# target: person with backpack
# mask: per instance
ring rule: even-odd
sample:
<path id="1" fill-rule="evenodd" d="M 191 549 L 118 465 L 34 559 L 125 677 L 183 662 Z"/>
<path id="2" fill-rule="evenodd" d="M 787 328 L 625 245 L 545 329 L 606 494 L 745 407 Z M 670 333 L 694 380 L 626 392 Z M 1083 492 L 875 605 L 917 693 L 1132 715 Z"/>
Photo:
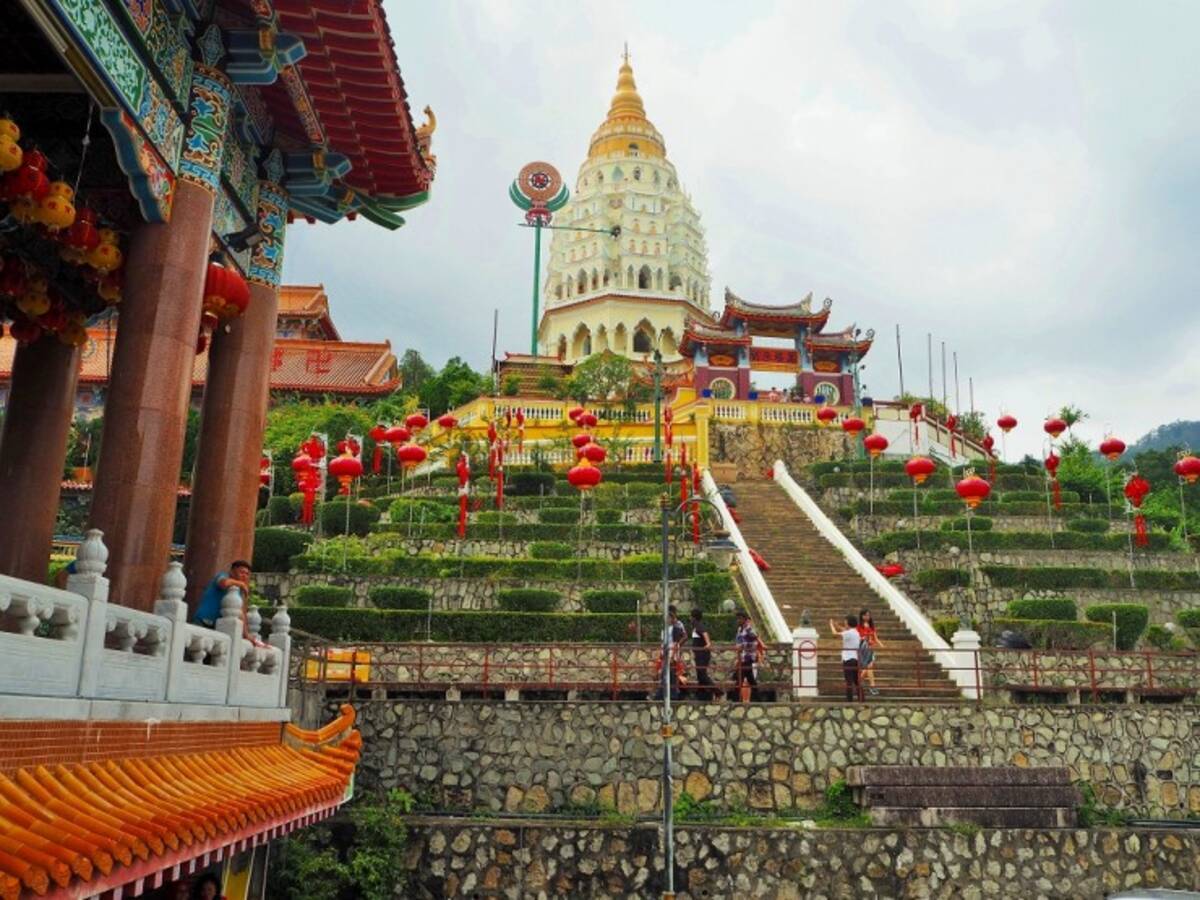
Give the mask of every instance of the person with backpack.
<path id="1" fill-rule="evenodd" d="M 839 629 L 833 619 L 829 621 L 831 632 L 842 639 L 841 657 L 847 701 L 852 701 L 857 698 L 860 702 L 864 699 L 860 677 L 860 651 L 862 644 L 862 638 L 858 630 L 858 618 L 851 613 L 845 617 L 845 628 Z"/>
<path id="2" fill-rule="evenodd" d="M 874 696 L 879 694 L 875 681 L 875 650 L 883 647 L 882 641 L 878 638 L 877 630 L 873 622 L 873 617 L 868 609 L 861 609 L 858 617 L 859 623 L 857 629 L 862 640 L 859 652 L 859 667 L 860 681 L 864 676 L 868 685 L 868 693 Z"/>

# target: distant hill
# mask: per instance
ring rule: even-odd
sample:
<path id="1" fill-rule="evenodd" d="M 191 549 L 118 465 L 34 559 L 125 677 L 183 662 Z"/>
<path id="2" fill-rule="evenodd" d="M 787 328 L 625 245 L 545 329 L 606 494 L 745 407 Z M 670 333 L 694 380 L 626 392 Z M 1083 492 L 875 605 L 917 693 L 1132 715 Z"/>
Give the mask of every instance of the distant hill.
<path id="1" fill-rule="evenodd" d="M 1162 425 L 1152 430 L 1135 442 L 1129 449 L 1134 454 L 1148 450 L 1161 450 L 1176 446 L 1186 446 L 1194 450 L 1200 450 L 1200 421 L 1177 420 L 1171 423 Z"/>

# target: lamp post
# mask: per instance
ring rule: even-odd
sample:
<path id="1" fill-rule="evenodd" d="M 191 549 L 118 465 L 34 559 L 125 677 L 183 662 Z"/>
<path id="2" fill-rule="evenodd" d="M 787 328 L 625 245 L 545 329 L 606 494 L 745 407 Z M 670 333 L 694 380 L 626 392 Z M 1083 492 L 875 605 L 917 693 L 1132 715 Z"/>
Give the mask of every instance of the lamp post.
<path id="1" fill-rule="evenodd" d="M 653 354 L 654 366 L 653 378 L 654 390 L 654 440 L 653 461 L 659 464 L 662 460 L 661 413 L 663 396 L 662 389 L 662 378 L 663 374 L 662 355 L 659 349 L 655 349 Z"/>
<path id="2" fill-rule="evenodd" d="M 663 701 L 660 735 L 663 741 L 663 757 L 662 780 L 663 804 L 664 854 L 666 873 L 666 885 L 663 898 L 674 898 L 674 837 L 673 822 L 672 757 L 671 740 L 673 736 L 671 701 L 671 631 L 669 617 L 669 593 L 670 577 L 669 554 L 670 522 L 672 516 L 687 508 L 688 504 L 703 504 L 719 512 L 719 508 L 711 501 L 698 495 L 693 489 L 692 496 L 672 507 L 671 498 L 665 493 L 660 496 L 662 572 L 661 590 L 662 596 L 662 682 L 661 686 Z M 723 558 L 727 563 L 732 562 L 732 555 L 725 542 L 715 542 L 714 562 Z"/>

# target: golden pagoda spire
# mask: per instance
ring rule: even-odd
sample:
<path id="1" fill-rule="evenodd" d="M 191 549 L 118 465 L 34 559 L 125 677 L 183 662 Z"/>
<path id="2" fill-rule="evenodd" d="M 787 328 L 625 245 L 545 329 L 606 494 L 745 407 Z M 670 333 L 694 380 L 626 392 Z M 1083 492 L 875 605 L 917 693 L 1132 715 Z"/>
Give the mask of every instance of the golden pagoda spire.
<path id="1" fill-rule="evenodd" d="M 625 151 L 634 147 L 640 155 L 665 157 L 665 147 L 661 136 L 647 118 L 643 101 L 638 91 L 630 62 L 630 56 L 626 42 L 622 55 L 622 63 L 619 69 L 617 85 L 606 119 L 593 136 L 589 156 Z"/>

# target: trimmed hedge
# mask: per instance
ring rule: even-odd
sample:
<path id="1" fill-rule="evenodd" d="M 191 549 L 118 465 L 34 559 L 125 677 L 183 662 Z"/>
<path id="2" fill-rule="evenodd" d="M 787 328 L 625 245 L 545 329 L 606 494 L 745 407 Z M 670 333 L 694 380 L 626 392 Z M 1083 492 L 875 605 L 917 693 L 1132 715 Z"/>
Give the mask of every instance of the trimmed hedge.
<path id="1" fill-rule="evenodd" d="M 713 611 L 719 610 L 723 601 L 730 597 L 736 599 L 736 591 L 732 576 L 727 572 L 712 572 L 697 575 L 691 579 L 693 599 L 694 604 L 706 610 Z"/>
<path id="2" fill-rule="evenodd" d="M 295 592 L 295 602 L 298 606 L 317 607 L 350 607 L 354 602 L 354 593 L 351 588 L 333 585 L 303 585 Z"/>
<path id="3" fill-rule="evenodd" d="M 528 588 L 502 590 L 497 592 L 497 603 L 499 609 L 512 612 L 530 612 L 547 613 L 552 612 L 560 606 L 562 598 L 558 592 L 552 590 Z"/>
<path id="4" fill-rule="evenodd" d="M 572 546 L 564 542 L 539 541 L 531 543 L 529 547 L 529 556 L 535 559 L 567 559 L 572 557 L 574 551 Z"/>
<path id="5" fill-rule="evenodd" d="M 254 571 L 265 572 L 285 572 L 289 570 L 291 558 L 304 552 L 313 541 L 313 536 L 305 532 L 282 528 L 256 528 L 254 534 L 254 541 L 252 559 L 252 567 Z"/>
<path id="6" fill-rule="evenodd" d="M 402 497 L 391 502 L 388 508 L 390 521 L 394 524 L 406 525 L 411 520 L 415 528 L 423 521 L 427 523 L 451 523 L 457 521 L 457 510 L 455 506 L 437 501 Z"/>
<path id="7" fill-rule="evenodd" d="M 552 524 L 577 524 L 580 519 L 580 511 L 578 507 L 574 507 L 560 508 L 553 507 L 538 510 L 538 521 L 543 523 Z"/>
<path id="8" fill-rule="evenodd" d="M 500 539 L 518 541 L 563 541 L 575 544 L 581 532 L 578 525 L 514 522 L 501 525 L 469 522 L 467 528 L 467 539 L 493 540 Z M 656 526 L 635 524 L 598 525 L 584 524 L 583 529 L 584 539 L 606 542 L 654 545 L 661 534 Z M 377 524 L 372 531 L 381 534 L 394 534 L 434 540 L 454 540 L 457 536 L 456 524 L 426 524 L 423 528 L 414 524 L 410 530 L 407 523 Z"/>
<path id="9" fill-rule="evenodd" d="M 1184 609 L 1176 612 L 1175 617 L 1177 622 L 1182 626 L 1186 628 L 1200 628 L 1200 609 Z"/>
<path id="10" fill-rule="evenodd" d="M 423 611 L 409 610 L 342 609 L 295 607 L 289 609 L 294 628 L 336 641 L 388 642 L 425 640 L 427 616 L 430 624 L 429 638 L 441 642 L 505 643 L 585 642 L 623 643 L 636 641 L 636 618 L 629 614 L 563 613 L 531 613 L 496 611 L 435 611 L 430 615 Z M 731 643 L 737 627 L 731 617 L 727 620 L 716 620 L 707 624 L 714 642 Z M 643 616 L 643 635 L 657 637 L 656 618 Z"/>
<path id="11" fill-rule="evenodd" d="M 1072 532 L 1062 532 L 1052 535 L 1048 532 L 983 532 L 975 535 L 973 530 L 973 545 L 976 551 L 1001 550 L 1049 550 L 1122 551 L 1127 548 L 1128 539 L 1125 535 Z M 868 549 L 881 555 L 903 550 L 917 549 L 918 534 L 915 530 L 889 531 L 865 542 Z M 930 550 L 962 545 L 965 541 L 965 534 L 939 531 L 920 533 L 921 549 Z M 1152 532 L 1148 535 L 1150 550 L 1172 550 L 1172 536 L 1164 532 Z"/>
<path id="12" fill-rule="evenodd" d="M 1091 622 L 1101 623 L 1111 629 L 1114 618 L 1116 630 L 1115 640 L 1117 650 L 1132 650 L 1147 627 L 1149 620 L 1149 611 L 1147 606 L 1139 604 L 1097 604 L 1086 608 L 1084 612 L 1085 618 Z"/>
<path id="13" fill-rule="evenodd" d="M 976 508 L 977 515 L 996 516 L 1020 516 L 1045 517 L 1047 512 L 1045 502 L 1013 502 L 1002 504 L 992 501 L 986 501 Z M 932 503 L 919 503 L 917 514 L 925 516 L 957 516 L 962 514 L 964 506 L 961 500 Z M 912 515 L 912 504 L 910 498 L 908 503 L 888 500 L 876 500 L 874 504 L 874 515 L 882 515 L 908 517 Z M 1082 504 L 1065 504 L 1061 510 L 1056 511 L 1056 515 L 1084 516 L 1091 512 L 1092 508 Z M 864 498 L 846 507 L 849 513 L 864 515 L 870 512 L 869 501 Z M 1095 516 L 1103 515 L 1102 508 L 1095 508 Z"/>
<path id="14" fill-rule="evenodd" d="M 612 581 L 658 581 L 661 577 L 661 557 L 651 554 L 627 557 L 621 561 L 595 558 L 554 560 L 504 557 L 448 557 L 428 555 L 408 555 L 401 551 L 386 551 L 375 556 L 347 556 L 344 567 L 341 558 L 303 555 L 294 558 L 299 571 L 314 573 L 330 572 L 354 575 L 389 575 L 418 578 L 466 577 L 471 578 L 511 578 L 573 581 L 577 578 Z M 688 578 L 695 574 L 716 571 L 711 560 L 671 561 L 668 576 L 673 579 Z"/>
<path id="15" fill-rule="evenodd" d="M 1022 634 L 1035 649 L 1056 650 L 1083 650 L 1102 647 L 1111 642 L 1111 630 L 1105 626 L 1089 622 L 1004 618 L 993 618 L 991 622 L 991 630 L 982 638 L 986 644 L 992 644 L 1002 631 L 1009 630 Z"/>
<path id="16" fill-rule="evenodd" d="M 368 592 L 368 598 L 373 606 L 380 609 L 403 610 L 427 610 L 432 598 L 432 593 L 418 588 L 395 586 L 378 586 L 371 588 Z"/>
<path id="17" fill-rule="evenodd" d="M 981 570 L 994 587 L 1010 587 L 1028 590 L 1059 590 L 1071 588 L 1129 588 L 1128 570 L 1104 570 L 1087 567 L 1038 567 L 982 566 Z M 1138 588 L 1162 590 L 1200 590 L 1200 575 L 1194 572 L 1182 571 L 1139 570 L 1134 573 Z"/>
<path id="18" fill-rule="evenodd" d="M 506 473 L 505 486 L 505 495 L 520 496 L 537 496 L 541 494 L 555 494 L 556 476 L 551 472 L 518 471 L 516 472 Z"/>
<path id="19" fill-rule="evenodd" d="M 966 533 L 968 526 L 968 518 L 963 516 L 943 521 L 940 525 L 940 531 L 959 532 Z M 984 516 L 972 516 L 970 520 L 970 528 L 973 533 L 991 531 L 994 526 L 994 519 Z"/>
<path id="20" fill-rule="evenodd" d="M 267 524 L 275 526 L 292 524 L 297 520 L 290 499 L 286 496 L 272 496 L 268 501 L 265 509 Z"/>
<path id="21" fill-rule="evenodd" d="M 668 487 L 660 482 L 652 483 L 639 482 L 622 484 L 605 481 L 592 490 L 592 499 L 596 509 L 613 509 L 620 510 L 636 508 L 652 508 L 657 504 L 658 498 Z"/>
<path id="22" fill-rule="evenodd" d="M 605 524 L 609 525 L 622 523 L 622 511 L 615 509 L 602 508 L 594 510 L 595 519 L 598 524 Z"/>
<path id="23" fill-rule="evenodd" d="M 1110 522 L 1106 519 L 1094 517 L 1076 517 L 1069 519 L 1066 523 L 1066 528 L 1071 531 L 1096 534 L 1109 532 Z"/>
<path id="24" fill-rule="evenodd" d="M 345 500 L 336 500 L 318 504 L 317 515 L 323 533 L 330 535 L 345 534 L 349 523 L 349 534 L 361 537 L 370 533 L 372 526 L 380 520 L 381 512 L 377 507 L 364 501 L 349 502 Z"/>
<path id="25" fill-rule="evenodd" d="M 918 571 L 914 576 L 917 584 L 924 589 L 932 591 L 942 591 L 957 586 L 966 587 L 970 582 L 970 572 L 965 569 L 929 569 Z"/>
<path id="26" fill-rule="evenodd" d="M 507 526 L 520 524 L 520 519 L 515 513 L 498 510 L 481 510 L 473 514 L 468 523 L 468 530 L 473 525 L 497 525 L 502 524 Z M 457 525 L 457 512 L 454 521 Z"/>
<path id="27" fill-rule="evenodd" d="M 1063 597 L 1059 598 L 1035 598 L 1012 600 L 1007 606 L 1008 617 L 1016 619 L 1076 621 L 1078 617 L 1076 602 L 1071 598 Z"/>
<path id="28" fill-rule="evenodd" d="M 1168 652 L 1178 651 L 1186 649 L 1186 643 L 1182 638 L 1175 635 L 1165 627 L 1161 625 L 1150 625 L 1146 630 L 1144 636 L 1145 643 L 1158 650 Z"/>
<path id="29" fill-rule="evenodd" d="M 636 613 L 644 597 L 642 591 L 632 590 L 591 590 L 583 593 L 582 602 L 585 609 L 592 613 Z"/>

